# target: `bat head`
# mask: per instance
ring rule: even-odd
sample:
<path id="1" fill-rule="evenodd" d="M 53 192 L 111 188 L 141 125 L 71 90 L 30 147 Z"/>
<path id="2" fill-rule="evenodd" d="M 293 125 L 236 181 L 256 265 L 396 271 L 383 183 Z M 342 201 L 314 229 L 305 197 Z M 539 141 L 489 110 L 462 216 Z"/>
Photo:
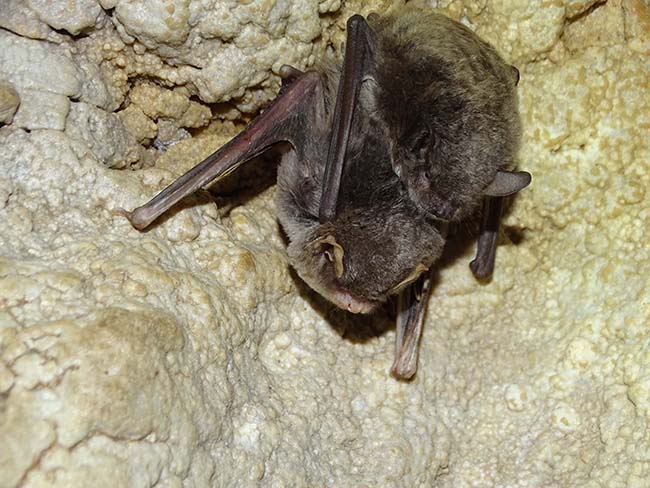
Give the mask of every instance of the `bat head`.
<path id="1" fill-rule="evenodd" d="M 334 220 L 324 224 L 316 224 L 301 236 L 291 241 L 288 250 L 291 263 L 301 277 L 310 287 L 341 308 L 354 313 L 369 313 L 378 305 L 416 279 L 439 257 L 444 244 L 444 240 L 433 222 L 411 215 L 406 215 L 398 209 L 365 208 L 343 213 Z"/>

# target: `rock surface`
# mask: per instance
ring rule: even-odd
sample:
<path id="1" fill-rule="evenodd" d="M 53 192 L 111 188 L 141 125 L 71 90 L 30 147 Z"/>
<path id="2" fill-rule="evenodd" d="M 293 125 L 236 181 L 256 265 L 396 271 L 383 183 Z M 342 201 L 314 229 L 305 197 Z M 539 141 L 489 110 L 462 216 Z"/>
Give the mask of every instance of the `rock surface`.
<path id="1" fill-rule="evenodd" d="M 339 48 L 345 19 L 351 12 L 372 10 L 366 2 L 311 1 L 196 2 L 131 0 L 11 1 L 0 5 L 0 81 L 17 92 L 21 106 L 0 134 L 0 487 L 173 486 L 480 486 L 643 487 L 650 476 L 650 251 L 648 247 L 650 162 L 650 4 L 642 0 L 527 2 L 454 0 L 418 3 L 436 6 L 475 29 L 521 69 L 520 102 L 525 131 L 520 165 L 534 174 L 534 184 L 517 198 L 509 212 L 492 282 L 479 285 L 468 270 L 471 247 L 442 264 L 423 335 L 419 373 L 410 384 L 389 377 L 395 331 L 385 329 L 388 319 L 348 317 L 315 298 L 289 271 L 274 211 L 272 187 L 225 212 L 202 194 L 145 233 L 137 232 L 113 210 L 137 206 L 233 135 L 233 122 L 267 104 L 280 86 L 274 74 L 283 62 L 304 68 L 324 53 L 328 42 Z"/>
<path id="2" fill-rule="evenodd" d="M 5 124 L 11 123 L 18 107 L 20 103 L 20 98 L 18 94 L 11 84 L 5 81 L 0 81 L 0 123 Z"/>

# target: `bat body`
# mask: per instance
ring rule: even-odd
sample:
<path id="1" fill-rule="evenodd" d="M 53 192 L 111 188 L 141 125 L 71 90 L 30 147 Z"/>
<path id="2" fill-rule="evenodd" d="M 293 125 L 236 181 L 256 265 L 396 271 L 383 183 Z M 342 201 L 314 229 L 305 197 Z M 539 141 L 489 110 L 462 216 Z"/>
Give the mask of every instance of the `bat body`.
<path id="1" fill-rule="evenodd" d="M 418 343 L 431 282 L 431 269 L 444 248 L 446 223 L 473 217 L 484 203 L 486 217 L 472 269 L 479 278 L 491 274 L 502 198 L 525 187 L 531 175 L 506 171 L 513 163 L 520 133 L 515 94 L 518 72 L 503 61 L 494 50 L 461 25 L 442 16 L 405 6 L 386 16 L 353 17 L 349 20 L 344 65 L 324 64 L 317 70 L 304 73 L 290 67 L 282 67 L 285 80 L 279 97 L 237 137 L 180 178 L 146 204 L 130 212 L 123 211 L 135 227 L 142 229 L 181 198 L 230 172 L 278 142 L 288 142 L 278 172 L 277 202 L 278 218 L 289 237 L 288 260 L 308 285 L 338 306 L 354 313 L 368 313 L 392 295 L 398 296 L 396 356 L 392 371 L 399 378 L 409 378 L 416 372 Z"/>
<path id="2" fill-rule="evenodd" d="M 498 170 L 512 168 L 520 140 L 520 123 L 515 89 L 519 78 L 518 71 L 504 62 L 495 50 L 463 25 L 441 15 L 424 15 L 412 8 L 405 14 L 379 18 L 372 25 L 377 35 L 381 56 L 377 63 L 378 104 L 390 144 L 392 166 L 408 190 L 410 197 L 421 210 L 451 221 L 458 221 L 470 216 L 480 208 L 485 190 L 494 179 Z"/>
<path id="3" fill-rule="evenodd" d="M 393 170 L 388 154 L 390 148 L 381 123 L 367 97 L 373 96 L 374 86 L 362 86 L 355 112 L 338 193 L 335 218 L 322 224 L 319 219 L 332 116 L 320 118 L 312 114 L 304 115 L 304 125 L 312 124 L 309 130 L 300 131 L 302 152 L 290 151 L 284 155 L 278 173 L 277 210 L 279 219 L 289 238 L 288 254 L 292 264 L 303 280 L 333 303 L 351 312 L 369 312 L 408 282 L 415 268 L 427 269 L 440 255 L 444 242 L 439 230 L 439 221 L 421 212 L 408 196 L 402 183 Z M 327 106 L 334 107 L 339 74 L 336 69 L 325 68 L 323 78 Z"/>

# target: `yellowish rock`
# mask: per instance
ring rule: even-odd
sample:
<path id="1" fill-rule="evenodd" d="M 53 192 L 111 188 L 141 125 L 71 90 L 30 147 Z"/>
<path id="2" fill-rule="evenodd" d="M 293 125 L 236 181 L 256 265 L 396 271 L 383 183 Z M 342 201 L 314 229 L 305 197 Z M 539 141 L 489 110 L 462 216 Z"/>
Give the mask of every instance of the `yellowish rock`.
<path id="1" fill-rule="evenodd" d="M 255 2 L 151 3 L 102 0 L 113 22 L 91 26 L 91 35 L 56 46 L 7 33 L 0 35 L 0 56 L 19 89 L 38 89 L 73 98 L 76 130 L 0 128 L 0 478 L 4 486 L 241 486 L 645 486 L 649 471 L 650 423 L 650 257 L 648 249 L 650 163 L 649 126 L 648 3 L 642 0 L 523 2 L 500 0 L 430 2 L 491 40 L 522 73 L 519 91 L 524 130 L 520 166 L 533 174 L 533 184 L 516 198 L 507 214 L 493 281 L 477 284 L 468 269 L 472 248 L 441 266 L 421 344 L 420 370 L 412 383 L 398 383 L 388 375 L 395 340 L 387 317 L 350 317 L 331 308 L 303 285 L 288 268 L 270 188 L 240 204 L 231 198 L 220 211 L 204 192 L 174 208 L 146 232 L 137 232 L 114 210 L 137 207 L 232 136 L 233 123 L 208 125 L 208 103 L 232 99 L 230 106 L 214 107 L 214 113 L 232 121 L 266 103 L 279 86 L 274 73 L 283 61 L 309 67 L 329 43 L 339 48 L 348 12 L 389 9 L 389 2 Z M 173 128 L 206 127 L 200 137 L 186 138 L 159 154 L 155 166 L 135 171 L 112 171 L 101 163 L 128 164 L 154 137 L 154 124 L 163 120 Z M 8 2 L 12 18 L 26 20 L 18 33 L 49 34 L 20 3 Z"/>
<path id="2" fill-rule="evenodd" d="M 157 133 L 157 127 L 154 121 L 149 118 L 136 104 L 132 104 L 118 113 L 123 123 L 129 132 L 140 142 L 142 142 L 153 139 Z"/>
<path id="3" fill-rule="evenodd" d="M 0 123 L 7 124 L 11 122 L 16 111 L 20 103 L 20 98 L 18 94 L 11 84 L 6 82 L 0 82 Z"/>

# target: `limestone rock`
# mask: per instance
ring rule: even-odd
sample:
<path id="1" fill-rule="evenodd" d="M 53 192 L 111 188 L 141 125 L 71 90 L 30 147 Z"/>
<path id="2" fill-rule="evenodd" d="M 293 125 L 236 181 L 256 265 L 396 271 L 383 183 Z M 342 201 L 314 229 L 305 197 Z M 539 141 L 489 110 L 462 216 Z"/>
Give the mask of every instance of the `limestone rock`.
<path id="1" fill-rule="evenodd" d="M 72 103 L 66 124 L 66 133 L 76 141 L 83 142 L 97 160 L 108 167 L 115 168 L 122 168 L 138 160 L 140 147 L 135 138 L 125 127 L 119 116 L 105 111 L 82 102 Z"/>
<path id="2" fill-rule="evenodd" d="M 55 93 L 68 96 L 78 96 L 80 91 L 80 77 L 76 66 L 64 49 L 51 44 L 22 37 L 6 31 L 0 30 L 0 74 L 13 84 L 19 92 L 23 89 L 29 89 Z"/>
<path id="3" fill-rule="evenodd" d="M 124 125 L 131 134 L 140 142 L 141 142 L 153 139 L 156 135 L 158 130 L 156 125 L 140 108 L 133 104 L 131 104 L 123 110 L 118 113 Z"/>
<path id="4" fill-rule="evenodd" d="M 70 103 L 67 96 L 56 93 L 50 93 L 38 90 L 22 89 L 22 102 L 13 122 L 14 126 L 30 130 L 39 129 L 47 129 L 64 130 L 66 120 L 70 107 Z"/>
<path id="5" fill-rule="evenodd" d="M 246 2 L 209 0 L 198 5 L 181 0 L 172 2 L 128 1 L 116 1 L 113 18 L 124 41 L 139 49 L 140 45 L 164 58 L 173 59 L 179 68 L 166 67 L 156 73 L 175 84 L 191 84 L 203 102 L 228 101 L 235 98 L 243 111 L 251 112 L 270 100 L 277 91 L 277 78 L 269 72 L 277 73 L 283 63 L 294 64 L 301 68 L 314 63 L 313 53 L 318 45 L 313 42 L 322 34 L 323 26 L 318 16 L 319 7 L 317 0 L 305 0 L 298 2 Z M 264 95 L 253 101 L 251 88 L 261 91 Z"/>
<path id="6" fill-rule="evenodd" d="M 74 0 L 58 1 L 54 2 L 50 0 L 27 0 L 30 9 L 44 22 L 56 30 L 63 29 L 67 31 L 71 34 L 77 34 L 86 28 L 93 27 L 96 23 L 98 18 L 103 12 L 99 4 L 94 0 Z"/>
<path id="7" fill-rule="evenodd" d="M 52 41 L 59 41 L 64 37 L 51 29 L 46 23 L 39 19 L 37 14 L 27 6 L 25 0 L 5 0 L 0 3 L 0 27 L 1 27 L 21 36 L 34 39 L 46 39 Z"/>
<path id="8" fill-rule="evenodd" d="M 520 167 L 533 172 L 533 184 L 516 198 L 507 215 L 492 282 L 477 284 L 467 267 L 473 249 L 460 249 L 441 266 L 425 326 L 418 375 L 408 384 L 390 378 L 394 336 L 387 317 L 350 317 L 328 306 L 295 278 L 287 266 L 283 238 L 275 218 L 272 187 L 253 195 L 232 195 L 221 210 L 202 192 L 167 214 L 146 232 L 137 232 L 114 210 L 138 206 L 229 139 L 238 118 L 263 106 L 277 91 L 276 69 L 284 62 L 309 67 L 329 43 L 339 49 L 349 9 L 383 10 L 391 2 L 170 2 L 103 0 L 95 25 L 84 15 L 64 20 L 89 34 L 76 38 L 54 31 L 23 2 L 0 2 L 0 26 L 7 10 L 18 27 L 0 31 L 0 73 L 28 105 L 44 94 L 71 104 L 64 131 L 56 120 L 28 132 L 14 123 L 0 127 L 0 481 L 2 487 L 167 486 L 518 486 L 607 487 L 644 486 L 650 474 L 650 364 L 649 341 L 650 252 L 646 243 L 650 217 L 649 73 L 647 28 L 650 8 L 643 0 L 528 2 L 465 0 L 422 1 L 468 24 L 494 43 L 522 73 L 519 91 L 524 130 Z M 203 133 L 158 151 L 152 147 L 162 124 L 169 133 L 205 126 Z M 136 171 L 109 169 L 131 164 L 145 167 Z M 218 119 L 206 126 L 209 111 Z"/>
<path id="9" fill-rule="evenodd" d="M 20 97 L 16 91 L 10 83 L 0 81 L 0 123 L 6 124 L 11 122 L 20 103 Z"/>

